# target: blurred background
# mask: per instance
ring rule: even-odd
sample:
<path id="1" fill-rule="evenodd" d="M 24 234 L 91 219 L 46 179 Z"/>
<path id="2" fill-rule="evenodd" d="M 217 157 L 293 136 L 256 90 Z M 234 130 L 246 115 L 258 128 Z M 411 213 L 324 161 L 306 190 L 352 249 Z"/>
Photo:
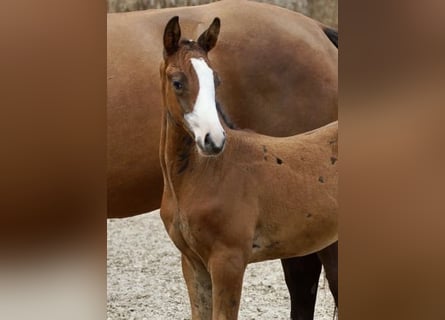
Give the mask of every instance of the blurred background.
<path id="1" fill-rule="evenodd" d="M 258 2 L 264 2 L 269 3 L 286 8 L 290 10 L 296 11 L 308 16 L 332 27 L 338 28 L 338 0 L 258 0 Z M 140 10 L 165 8 L 170 7 L 189 6 L 205 4 L 216 1 L 212 0 L 107 0 L 107 6 L 108 12 L 126 12 Z"/>

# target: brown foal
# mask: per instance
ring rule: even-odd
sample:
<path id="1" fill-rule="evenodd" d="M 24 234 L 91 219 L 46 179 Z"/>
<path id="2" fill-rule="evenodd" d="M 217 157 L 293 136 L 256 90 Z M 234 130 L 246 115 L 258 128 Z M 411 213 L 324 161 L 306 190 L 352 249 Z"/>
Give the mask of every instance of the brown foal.
<path id="1" fill-rule="evenodd" d="M 159 62 L 162 58 L 163 44 L 161 40 L 167 20 L 178 14 L 181 18 L 181 27 L 184 37 L 195 40 L 207 27 L 204 22 L 219 16 L 224 22 L 217 45 L 210 53 L 210 58 L 223 83 L 217 91 L 217 98 L 226 113 L 238 127 L 251 129 L 256 132 L 272 136 L 289 136 L 318 128 L 337 119 L 338 71 L 338 57 L 336 33 L 318 22 L 296 12 L 268 4 L 252 1 L 226 0 L 204 5 L 108 14 L 107 19 L 107 93 L 108 153 L 107 157 L 108 217 L 126 217 L 154 210 L 160 207 L 163 188 L 162 171 L 159 162 L 159 139 L 161 131 L 162 101 L 159 79 Z M 318 280 L 323 262 L 332 294 L 337 303 L 337 242 L 321 251 L 307 256 L 282 259 L 286 282 L 289 289 L 292 319 L 307 320 L 313 319 Z"/>
<path id="2" fill-rule="evenodd" d="M 193 319 L 237 319 L 244 272 L 248 263 L 267 260 L 302 256 L 319 251 L 337 241 L 338 123 L 335 122 L 310 132 L 285 138 L 276 138 L 239 130 L 231 130 L 220 122 L 215 98 L 216 76 L 206 55 L 215 46 L 221 23 L 217 17 L 197 41 L 182 40 L 178 17 L 173 17 L 164 30 L 164 60 L 160 69 L 164 108 L 161 133 L 160 156 L 164 182 L 161 216 L 169 236 L 181 252 L 183 272 L 189 294 Z"/>

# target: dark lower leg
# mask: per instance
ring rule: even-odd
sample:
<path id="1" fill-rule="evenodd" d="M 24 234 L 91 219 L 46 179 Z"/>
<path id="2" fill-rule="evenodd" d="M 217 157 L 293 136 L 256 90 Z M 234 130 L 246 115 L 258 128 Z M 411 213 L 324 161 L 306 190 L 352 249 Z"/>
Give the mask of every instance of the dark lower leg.
<path id="1" fill-rule="evenodd" d="M 312 254 L 305 256 L 286 259 L 281 260 L 287 286 L 290 294 L 291 304 L 291 320 L 312 320 L 313 318 L 319 278 L 321 270 L 321 263 L 316 254 Z"/>
<path id="2" fill-rule="evenodd" d="M 324 267 L 329 285 L 330 290 L 334 298 L 337 308 L 338 306 L 338 241 L 317 253 L 318 256 Z"/>

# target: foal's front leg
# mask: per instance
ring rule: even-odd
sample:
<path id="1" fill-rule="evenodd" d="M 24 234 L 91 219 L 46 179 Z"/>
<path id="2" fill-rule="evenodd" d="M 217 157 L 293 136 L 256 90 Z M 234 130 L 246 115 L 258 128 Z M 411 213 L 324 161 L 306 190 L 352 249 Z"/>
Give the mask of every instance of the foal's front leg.
<path id="1" fill-rule="evenodd" d="M 210 275 L 203 265 L 199 262 L 191 260 L 182 253 L 182 270 L 187 287 L 190 300 L 192 315 L 192 320 L 212 320 L 212 284 Z"/>
<path id="2" fill-rule="evenodd" d="M 242 287 L 244 273 L 247 265 L 247 261 L 241 252 L 225 250 L 218 250 L 211 258 L 209 261 L 209 266 L 212 282 L 213 312 L 212 320 L 236 320 L 238 316 Z"/>

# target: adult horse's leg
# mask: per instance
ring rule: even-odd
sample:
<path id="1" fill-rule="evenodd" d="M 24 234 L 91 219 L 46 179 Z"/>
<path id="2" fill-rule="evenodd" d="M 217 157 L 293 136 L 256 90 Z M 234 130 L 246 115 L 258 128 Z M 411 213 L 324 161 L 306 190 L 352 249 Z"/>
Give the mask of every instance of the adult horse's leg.
<path id="1" fill-rule="evenodd" d="M 182 268 L 188 291 L 192 314 L 192 320 L 210 320 L 212 317 L 212 285 L 210 275 L 205 268 L 200 262 L 191 262 L 183 253 L 182 258 Z"/>
<path id="2" fill-rule="evenodd" d="M 330 290 L 333 295 L 335 303 L 338 308 L 338 241 L 317 253 L 320 260 L 324 267 L 328 281 Z"/>
<path id="3" fill-rule="evenodd" d="M 290 294 L 291 304 L 291 320 L 312 320 L 314 315 L 314 310 L 318 286 L 318 282 L 321 271 L 321 263 L 316 253 L 305 256 L 285 259 L 281 260 L 287 286 Z"/>
<path id="4" fill-rule="evenodd" d="M 335 243 L 316 253 L 305 256 L 286 259 L 281 260 L 287 286 L 290 294 L 291 302 L 291 320 L 313 320 L 319 278 L 322 264 L 324 266 L 329 285 L 330 290 L 334 298 L 336 306 L 338 307 L 338 242 Z"/>

